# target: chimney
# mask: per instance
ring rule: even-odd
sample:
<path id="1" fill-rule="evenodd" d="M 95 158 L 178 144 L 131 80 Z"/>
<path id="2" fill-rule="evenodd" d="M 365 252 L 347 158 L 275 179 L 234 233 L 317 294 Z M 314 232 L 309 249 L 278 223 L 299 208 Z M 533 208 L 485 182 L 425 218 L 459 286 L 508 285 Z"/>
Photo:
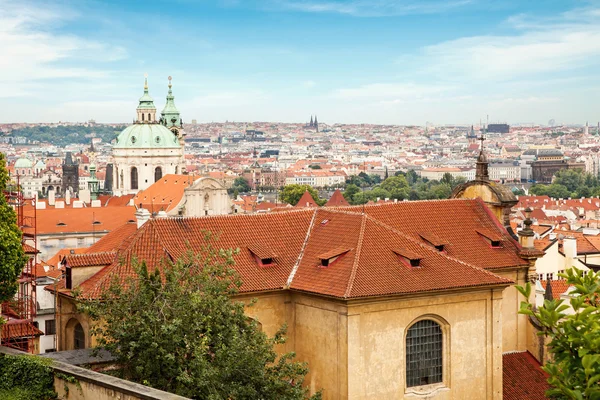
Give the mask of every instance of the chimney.
<path id="1" fill-rule="evenodd" d="M 135 214 L 137 222 L 137 227 L 138 229 L 145 223 L 149 220 L 151 215 L 149 211 L 143 208 L 139 208 L 136 212 Z"/>
<path id="2" fill-rule="evenodd" d="M 49 190 L 48 193 L 48 205 L 50 206 L 54 206 L 55 204 L 55 191 L 53 190 Z"/>
<path id="3" fill-rule="evenodd" d="M 84 203 L 89 204 L 91 201 L 91 194 L 89 189 L 83 189 L 79 191 L 79 200 L 83 202 Z"/>
<path id="4" fill-rule="evenodd" d="M 532 221 L 530 217 L 532 210 L 531 208 L 527 207 L 524 212 L 526 218 L 523 222 L 523 228 L 518 233 L 519 239 L 519 243 L 523 248 L 530 249 L 534 248 L 534 233 L 532 229 L 531 230 Z"/>
<path id="5" fill-rule="evenodd" d="M 558 235 L 554 232 L 550 232 L 548 236 L 549 240 L 555 240 L 557 236 Z"/>
<path id="6" fill-rule="evenodd" d="M 573 259 L 577 258 L 577 242 L 576 238 L 572 237 L 565 237 L 563 240 L 563 251 L 565 255 L 565 257 L 569 259 Z"/>

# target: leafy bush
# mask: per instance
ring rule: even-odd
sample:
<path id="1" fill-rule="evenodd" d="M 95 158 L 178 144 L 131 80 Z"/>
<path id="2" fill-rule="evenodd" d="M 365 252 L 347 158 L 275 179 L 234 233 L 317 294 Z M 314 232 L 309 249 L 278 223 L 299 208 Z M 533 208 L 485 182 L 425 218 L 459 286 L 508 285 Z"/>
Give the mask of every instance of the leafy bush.
<path id="1" fill-rule="evenodd" d="M 13 399 L 17 400 L 26 399 L 37 399 L 44 400 L 57 398 L 57 394 L 54 390 L 54 376 L 52 368 L 50 366 L 52 360 L 26 355 L 20 356 L 4 355 L 0 355 L 0 398 L 5 399 Z"/>

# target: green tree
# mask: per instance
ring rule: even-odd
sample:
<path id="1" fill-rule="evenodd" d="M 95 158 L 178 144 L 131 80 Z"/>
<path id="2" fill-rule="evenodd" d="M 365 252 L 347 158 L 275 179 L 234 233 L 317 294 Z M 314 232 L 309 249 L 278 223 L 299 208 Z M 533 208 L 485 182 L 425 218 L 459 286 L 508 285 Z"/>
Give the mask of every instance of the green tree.
<path id="1" fill-rule="evenodd" d="M 363 171 L 364 172 L 360 172 L 358 175 L 359 178 L 363 179 L 364 183 L 368 186 L 372 185 L 371 176 Z"/>
<path id="2" fill-rule="evenodd" d="M 574 313 L 565 313 L 569 308 L 562 299 L 545 300 L 543 306 L 536 309 L 533 305 L 526 301 L 522 302 L 520 313 L 534 317 L 539 323 L 542 328 L 539 334 L 551 339 L 548 348 L 553 357 L 543 368 L 550 376 L 548 381 L 552 388 L 545 395 L 560 398 L 576 400 L 585 400 L 600 399 L 600 320 L 598 316 L 600 311 L 600 275 L 591 271 L 585 273 L 572 267 L 564 274 L 558 274 L 575 288 L 570 292 L 572 296 L 569 302 Z M 528 282 L 525 288 L 521 287 L 516 288 L 529 300 L 531 293 L 531 286 Z"/>
<path id="3" fill-rule="evenodd" d="M 353 202 L 353 196 L 358 193 L 362 191 L 361 190 L 357 185 L 353 184 L 348 184 L 346 187 L 345 191 L 343 193 L 344 198 L 351 204 L 355 204 Z"/>
<path id="4" fill-rule="evenodd" d="M 160 270 L 149 273 L 144 263 L 135 266 L 136 275 L 123 284 L 115 280 L 103 294 L 101 302 L 81 299 L 81 310 L 90 314 L 94 324 L 91 333 L 98 338 L 99 347 L 110 351 L 115 357 L 120 368 L 117 372 L 124 378 L 184 396 L 199 399 L 306 399 L 308 390 L 301 385 L 308 371 L 307 364 L 293 361 L 294 353 L 288 353 L 278 357 L 274 350 L 274 345 L 285 343 L 285 325 L 271 339 L 259 330 L 257 322 L 244 315 L 245 305 L 232 299 L 239 291 L 241 282 L 233 267 L 235 250 L 214 250 L 209 243 L 207 234 L 207 243 L 201 254 L 187 254 L 175 263 L 165 263 Z"/>
<path id="5" fill-rule="evenodd" d="M 9 180 L 9 176 L 6 167 L 6 162 L 4 154 L 0 152 L 0 261 L 0 303 L 10 300 L 14 297 L 18 286 L 17 279 L 23 269 L 27 259 L 21 244 L 22 233 L 17 224 L 17 220 L 15 212 L 12 207 L 8 204 L 5 194 Z"/>
<path id="6" fill-rule="evenodd" d="M 564 169 L 556 172 L 553 182 L 553 184 L 559 184 L 567 188 L 568 192 L 577 192 L 580 187 L 585 184 L 585 177 L 581 169 Z"/>
<path id="7" fill-rule="evenodd" d="M 231 188 L 230 191 L 233 192 L 236 190 L 242 193 L 246 193 L 251 191 L 251 188 L 246 178 L 240 176 L 235 179 Z"/>
<path id="8" fill-rule="evenodd" d="M 403 176 L 399 175 L 397 176 L 390 177 L 381 183 L 380 187 L 390 193 L 390 196 L 395 199 L 403 199 L 408 198 L 410 191 L 409 185 L 406 178 Z"/>
<path id="9" fill-rule="evenodd" d="M 322 205 L 326 203 L 326 200 L 319 198 L 318 193 L 314 188 L 309 185 L 290 184 L 285 186 L 281 192 L 280 197 L 282 201 L 292 205 L 296 205 L 304 193 L 308 191 L 313 199 L 317 204 Z"/>
<path id="10" fill-rule="evenodd" d="M 406 173 L 406 177 L 407 181 L 410 185 L 414 185 L 418 180 L 418 178 L 419 178 L 417 174 L 414 170 L 410 170 Z"/>

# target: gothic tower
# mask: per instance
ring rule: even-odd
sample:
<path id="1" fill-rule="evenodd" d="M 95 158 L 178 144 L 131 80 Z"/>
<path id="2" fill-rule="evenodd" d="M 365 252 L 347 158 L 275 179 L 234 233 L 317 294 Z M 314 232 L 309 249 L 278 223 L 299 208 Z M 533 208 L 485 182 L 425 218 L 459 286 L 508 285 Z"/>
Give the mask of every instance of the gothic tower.
<path id="1" fill-rule="evenodd" d="M 318 124 L 317 117 L 315 114 L 314 123 L 314 127 L 316 132 L 320 131 L 318 129 Z"/>
<path id="2" fill-rule="evenodd" d="M 73 161 L 71 152 L 67 152 L 66 154 L 64 163 L 62 165 L 62 192 L 64 196 L 67 190 L 71 190 L 71 195 L 75 196 L 79 189 L 79 165 Z"/>

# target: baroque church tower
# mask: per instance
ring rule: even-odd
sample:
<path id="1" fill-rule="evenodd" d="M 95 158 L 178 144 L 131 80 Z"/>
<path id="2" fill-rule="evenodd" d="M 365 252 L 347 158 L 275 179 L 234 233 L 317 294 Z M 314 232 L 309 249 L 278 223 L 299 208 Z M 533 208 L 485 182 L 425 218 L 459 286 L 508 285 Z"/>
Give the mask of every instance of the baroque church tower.
<path id="1" fill-rule="evenodd" d="M 167 174 L 180 174 L 184 172 L 184 148 L 181 119 L 175 106 L 170 82 L 166 104 L 160 121 L 156 121 L 156 109 L 153 99 L 149 94 L 148 84 L 146 77 L 143 95 L 140 99 L 136 112 L 136 119 L 132 125 L 126 128 L 119 134 L 113 147 L 113 193 L 119 195 L 135 193 L 146 188 Z"/>

